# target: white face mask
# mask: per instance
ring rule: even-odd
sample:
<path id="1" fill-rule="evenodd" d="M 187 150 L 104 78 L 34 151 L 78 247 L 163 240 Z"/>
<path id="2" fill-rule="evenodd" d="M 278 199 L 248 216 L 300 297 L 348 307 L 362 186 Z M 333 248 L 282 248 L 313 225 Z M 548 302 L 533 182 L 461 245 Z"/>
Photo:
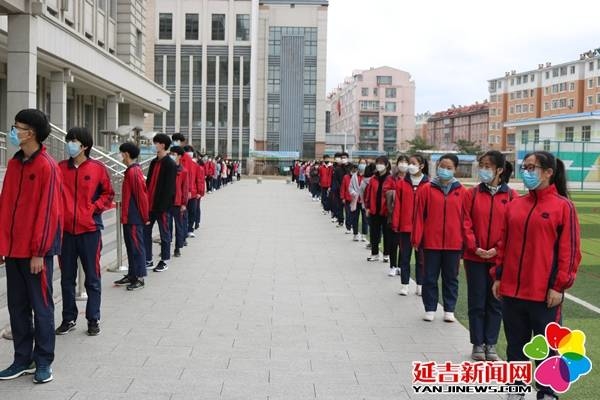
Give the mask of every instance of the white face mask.
<path id="1" fill-rule="evenodd" d="M 334 160 L 336 163 L 340 163 L 341 162 L 341 158 L 336 158 L 338 157 L 334 158 Z"/>
<path id="2" fill-rule="evenodd" d="M 171 154 L 169 155 L 172 160 L 177 161 L 177 155 L 173 154 Z"/>
<path id="3" fill-rule="evenodd" d="M 413 175 L 417 174 L 420 170 L 419 166 L 412 164 L 410 165 L 408 165 L 407 172 L 408 170 L 409 174 Z"/>
<path id="4" fill-rule="evenodd" d="M 187 152 L 186 154 L 191 158 L 193 158 L 194 154 L 193 152 Z"/>
<path id="5" fill-rule="evenodd" d="M 173 141 L 173 146 L 180 146 L 181 142 L 177 140 L 175 141 Z"/>
<path id="6" fill-rule="evenodd" d="M 402 163 L 398 163 L 398 165 L 397 165 L 400 172 L 404 173 L 407 172 L 408 168 L 408 164 L 404 162 L 400 162 Z"/>
<path id="7" fill-rule="evenodd" d="M 382 172 L 386 170 L 386 166 L 382 164 L 377 164 L 376 166 L 376 170 L 381 173 Z"/>
<path id="8" fill-rule="evenodd" d="M 348 163 L 348 159 L 346 158 L 342 158 L 341 161 L 342 164 L 346 164 Z"/>

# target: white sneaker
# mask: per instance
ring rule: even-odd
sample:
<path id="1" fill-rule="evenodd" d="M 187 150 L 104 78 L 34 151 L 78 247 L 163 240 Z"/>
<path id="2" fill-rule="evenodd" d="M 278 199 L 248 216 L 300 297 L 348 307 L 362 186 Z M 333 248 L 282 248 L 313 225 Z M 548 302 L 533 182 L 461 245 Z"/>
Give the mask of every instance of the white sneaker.
<path id="1" fill-rule="evenodd" d="M 435 316 L 435 312 L 431 311 L 427 312 L 426 311 L 423 317 L 424 322 L 425 321 L 432 322 L 434 320 Z"/>
<path id="2" fill-rule="evenodd" d="M 378 253 L 377 255 L 369 255 L 371 256 L 367 257 L 367 261 L 371 262 L 380 261 L 380 257 Z"/>
<path id="3" fill-rule="evenodd" d="M 359 239 L 359 235 L 353 235 L 353 241 L 357 242 L 361 239 Z"/>
<path id="4" fill-rule="evenodd" d="M 187 235 L 188 238 L 195 238 L 196 236 L 193 232 L 189 232 Z"/>
<path id="5" fill-rule="evenodd" d="M 332 223 L 336 223 L 337 221 L 338 220 L 334 217 L 332 217 L 331 220 Z"/>
<path id="6" fill-rule="evenodd" d="M 453 312 L 444 312 L 444 321 L 447 322 L 455 322 L 456 320 Z"/>
<path id="7" fill-rule="evenodd" d="M 417 296 L 421 296 L 422 294 L 422 285 L 417 285 L 416 287 L 416 291 L 415 293 Z"/>
<path id="8" fill-rule="evenodd" d="M 389 262 L 390 259 L 389 256 L 384 255 L 382 261 L 385 263 Z"/>
<path id="9" fill-rule="evenodd" d="M 327 215 L 329 213 L 327 211 L 323 210 L 322 213 L 323 215 Z"/>
<path id="10" fill-rule="evenodd" d="M 367 242 L 367 240 L 366 236 L 361 236 L 361 241 L 363 242 Z"/>
<path id="11" fill-rule="evenodd" d="M 345 232 L 345 234 L 352 234 L 352 231 L 347 229 Z"/>
<path id="12" fill-rule="evenodd" d="M 400 290 L 399 295 L 403 296 L 407 296 L 408 294 L 408 285 L 402 285 L 401 289 Z"/>
<path id="13" fill-rule="evenodd" d="M 389 268 L 388 276 L 393 277 L 395 277 L 397 274 L 397 268 L 393 267 L 391 268 Z"/>

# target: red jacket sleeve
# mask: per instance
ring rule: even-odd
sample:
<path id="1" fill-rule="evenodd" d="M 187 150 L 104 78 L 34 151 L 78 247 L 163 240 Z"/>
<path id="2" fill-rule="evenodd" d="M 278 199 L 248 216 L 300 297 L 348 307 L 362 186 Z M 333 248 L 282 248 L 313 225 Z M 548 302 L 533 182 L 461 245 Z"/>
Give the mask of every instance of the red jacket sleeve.
<path id="1" fill-rule="evenodd" d="M 416 248 L 420 247 L 423 239 L 424 223 L 424 214 L 427 206 L 426 201 L 429 191 L 429 186 L 427 185 L 422 187 L 417 190 L 416 195 L 415 213 L 413 221 L 413 229 L 411 237 L 411 241 L 412 247 Z"/>
<path id="2" fill-rule="evenodd" d="M 581 261 L 580 240 L 580 229 L 579 222 L 576 210 L 572 202 L 568 200 L 564 202 L 562 217 L 562 229 L 558 243 L 558 272 L 555 280 L 552 286 L 554 290 L 561 292 L 569 288 L 573 285 L 579 265 Z"/>
<path id="3" fill-rule="evenodd" d="M 494 280 L 499 280 L 501 279 L 503 264 L 505 253 L 505 247 L 506 239 L 508 232 L 508 218 L 510 211 L 510 205 L 508 205 L 505 214 L 503 224 L 501 225 L 500 234 L 501 240 L 497 242 L 495 247 L 497 254 L 495 258 L 495 262 L 494 266 L 490 269 L 489 273 L 493 281 Z"/>
<path id="4" fill-rule="evenodd" d="M 113 207 L 114 192 L 107 169 L 105 166 L 102 170 L 102 175 L 100 180 L 101 192 L 99 197 L 94 203 L 95 209 L 95 213 L 98 214 L 110 209 Z"/>
<path id="5" fill-rule="evenodd" d="M 206 188 L 205 171 L 205 168 L 197 163 L 196 186 L 197 184 L 197 192 L 202 198 L 205 194 Z"/>
<path id="6" fill-rule="evenodd" d="M 142 219 L 145 224 L 149 221 L 149 203 L 145 179 L 140 168 L 135 174 L 132 174 L 132 181 L 133 185 L 132 192 L 135 197 L 135 200 Z"/>
<path id="7" fill-rule="evenodd" d="M 62 185 L 62 175 L 57 165 L 48 162 L 40 173 L 39 183 L 41 181 L 40 200 L 37 207 L 32 207 L 32 211 L 36 214 L 33 220 L 35 221 L 35 229 L 31 232 L 30 248 L 32 256 L 43 257 L 49 252 L 53 245 L 57 234 L 62 235 L 63 219 L 62 210 L 63 210 L 61 189 Z"/>
<path id="8" fill-rule="evenodd" d="M 473 201 L 475 194 L 474 190 L 478 190 L 477 185 L 476 187 L 465 192 L 463 203 L 463 236 L 466 249 L 474 251 L 477 249 L 477 241 L 473 229 L 473 225 L 471 217 L 472 207 L 474 202 Z"/>
<path id="9" fill-rule="evenodd" d="M 181 181 L 182 179 L 181 186 L 182 184 L 181 193 L 181 197 L 180 201 L 183 206 L 187 206 L 187 205 L 189 198 L 189 174 L 187 169 L 183 168 L 181 172 L 182 177 Z"/>

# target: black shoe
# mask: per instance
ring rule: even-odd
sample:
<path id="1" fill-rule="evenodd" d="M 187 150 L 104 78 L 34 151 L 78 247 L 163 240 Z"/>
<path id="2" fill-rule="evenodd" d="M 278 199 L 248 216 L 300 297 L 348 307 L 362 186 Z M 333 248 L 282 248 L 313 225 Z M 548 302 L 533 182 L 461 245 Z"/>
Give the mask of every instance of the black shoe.
<path id="1" fill-rule="evenodd" d="M 195 230 L 199 229 L 199 224 L 195 224 L 194 227 Z"/>
<path id="2" fill-rule="evenodd" d="M 168 266 L 165 262 L 161 260 L 153 270 L 155 272 L 162 272 L 167 270 L 168 268 Z"/>
<path id="3" fill-rule="evenodd" d="M 98 321 L 94 320 L 90 320 L 89 322 L 88 320 L 88 327 L 87 334 L 90 336 L 96 336 L 100 333 L 100 329 Z"/>
<path id="4" fill-rule="evenodd" d="M 118 286 L 128 285 L 128 284 L 132 283 L 131 278 L 127 275 L 126 274 L 123 278 L 115 281 L 114 280 L 114 284 Z"/>
<path id="5" fill-rule="evenodd" d="M 180 249 L 176 248 L 178 249 L 175 249 L 174 253 L 174 257 L 179 257 L 181 256 L 181 252 Z"/>
<path id="6" fill-rule="evenodd" d="M 154 265 L 152 261 L 147 261 L 146 264 L 146 269 L 153 269 Z"/>
<path id="7" fill-rule="evenodd" d="M 139 279 L 135 279 L 137 280 L 131 283 L 132 284 L 127 285 L 126 289 L 129 291 L 133 291 L 135 290 L 144 288 L 145 285 L 144 280 Z"/>
<path id="8" fill-rule="evenodd" d="M 64 335 L 75 329 L 76 325 L 76 321 L 63 321 L 59 327 L 55 330 L 56 335 Z"/>

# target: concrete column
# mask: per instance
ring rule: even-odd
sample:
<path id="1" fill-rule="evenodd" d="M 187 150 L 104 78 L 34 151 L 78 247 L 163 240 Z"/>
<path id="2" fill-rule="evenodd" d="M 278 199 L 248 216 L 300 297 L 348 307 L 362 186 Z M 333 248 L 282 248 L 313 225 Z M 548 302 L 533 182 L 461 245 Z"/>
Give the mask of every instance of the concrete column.
<path id="1" fill-rule="evenodd" d="M 61 129 L 66 131 L 67 127 L 67 81 L 64 71 L 51 72 L 51 112 L 50 119 L 52 123 Z"/>
<path id="2" fill-rule="evenodd" d="M 7 105 L 6 109 L 7 117 L 7 131 L 14 122 L 14 117 L 21 109 L 30 108 L 36 108 L 37 49 L 37 18 L 30 15 L 22 14 L 8 15 L 8 42 L 7 65 Z M 8 144 L 8 154 L 14 153 L 17 149 Z"/>
<path id="3" fill-rule="evenodd" d="M 118 128 L 119 124 L 119 103 L 122 101 L 117 94 L 114 96 L 108 96 L 107 100 L 107 104 L 106 115 L 107 123 L 106 130 L 116 132 Z"/>

